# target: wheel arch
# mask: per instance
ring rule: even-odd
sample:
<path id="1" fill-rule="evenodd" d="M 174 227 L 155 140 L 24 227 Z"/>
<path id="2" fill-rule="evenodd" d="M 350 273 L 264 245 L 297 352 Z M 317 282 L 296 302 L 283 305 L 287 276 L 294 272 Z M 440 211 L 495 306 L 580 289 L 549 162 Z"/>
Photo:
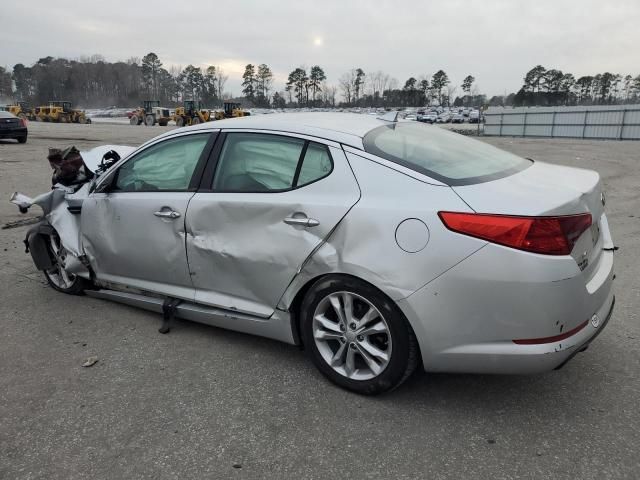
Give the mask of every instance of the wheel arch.
<path id="1" fill-rule="evenodd" d="M 301 333 L 301 308 L 305 297 L 313 285 L 322 280 L 332 277 L 349 279 L 353 279 L 363 283 L 376 290 L 390 302 L 400 313 L 415 336 L 416 330 L 407 316 L 394 299 L 393 299 L 379 287 L 371 282 L 359 276 L 348 273 L 336 272 L 327 272 L 312 277 L 305 281 L 297 290 L 293 296 L 291 302 L 287 305 L 287 309 L 290 315 L 291 329 L 295 344 L 304 350 L 304 344 Z M 420 350 L 420 345 L 418 341 L 418 358 L 422 358 Z"/>
<path id="2" fill-rule="evenodd" d="M 53 227 L 47 223 L 41 223 L 28 230 L 24 241 L 35 265 L 38 270 L 45 270 L 52 267 L 52 262 L 47 249 L 46 241 L 46 237 L 54 232 Z"/>

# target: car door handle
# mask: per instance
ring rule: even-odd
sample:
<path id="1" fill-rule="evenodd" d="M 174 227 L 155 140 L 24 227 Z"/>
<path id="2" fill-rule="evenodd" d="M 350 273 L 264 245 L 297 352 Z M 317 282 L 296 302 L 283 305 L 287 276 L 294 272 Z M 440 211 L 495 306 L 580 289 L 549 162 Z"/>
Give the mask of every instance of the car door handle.
<path id="1" fill-rule="evenodd" d="M 158 217 L 169 218 L 173 219 L 177 218 L 181 216 L 179 212 L 173 211 L 158 211 L 154 212 L 154 215 Z"/>
<path id="2" fill-rule="evenodd" d="M 294 225 L 308 227 L 314 227 L 319 225 L 321 223 L 317 220 L 312 218 L 304 217 L 299 218 L 293 217 L 288 217 L 284 219 L 285 224 Z"/>

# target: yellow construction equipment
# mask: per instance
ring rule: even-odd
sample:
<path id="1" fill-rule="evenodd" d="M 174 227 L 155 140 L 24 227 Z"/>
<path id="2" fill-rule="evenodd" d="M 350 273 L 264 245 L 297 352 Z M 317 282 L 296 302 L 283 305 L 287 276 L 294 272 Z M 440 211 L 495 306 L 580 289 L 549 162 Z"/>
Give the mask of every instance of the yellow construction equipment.
<path id="1" fill-rule="evenodd" d="M 92 119 L 87 118 L 84 111 L 72 108 L 71 102 L 63 101 L 50 101 L 49 105 L 36 107 L 31 113 L 30 118 L 36 121 L 60 123 L 71 123 L 90 124 Z"/>
<path id="2" fill-rule="evenodd" d="M 209 110 L 202 108 L 201 103 L 191 100 L 185 100 L 182 107 L 177 107 L 173 118 L 177 126 L 180 127 L 188 125 L 195 125 L 201 123 L 212 121 L 214 119 Z"/>
<path id="3" fill-rule="evenodd" d="M 129 114 L 130 124 L 133 125 L 139 125 L 143 123 L 147 126 L 152 126 L 157 123 L 161 126 L 166 126 L 169 120 L 173 119 L 168 108 L 160 107 L 160 102 L 157 100 L 144 100 L 142 107 L 138 108 Z"/>
<path id="4" fill-rule="evenodd" d="M 17 102 L 13 104 L 6 105 L 5 110 L 10 112 L 20 118 L 24 119 L 28 119 L 30 114 L 30 110 L 27 106 L 26 102 Z"/>
<path id="5" fill-rule="evenodd" d="M 250 115 L 250 112 L 243 110 L 240 103 L 230 102 L 224 102 L 224 107 L 223 111 L 215 111 L 215 119 L 219 120 L 227 118 L 234 118 L 248 116 Z"/>

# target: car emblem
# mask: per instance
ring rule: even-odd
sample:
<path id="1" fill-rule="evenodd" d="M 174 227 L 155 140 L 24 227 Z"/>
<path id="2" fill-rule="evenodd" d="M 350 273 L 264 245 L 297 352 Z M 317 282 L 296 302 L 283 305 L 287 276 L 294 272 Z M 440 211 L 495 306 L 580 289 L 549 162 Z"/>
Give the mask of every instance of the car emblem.
<path id="1" fill-rule="evenodd" d="M 603 206 L 607 205 L 606 204 L 606 198 L 604 192 L 601 192 L 601 201 Z"/>
<path id="2" fill-rule="evenodd" d="M 599 317 L 595 314 L 591 317 L 590 321 L 593 327 L 596 328 L 599 326 L 600 322 L 600 321 Z"/>

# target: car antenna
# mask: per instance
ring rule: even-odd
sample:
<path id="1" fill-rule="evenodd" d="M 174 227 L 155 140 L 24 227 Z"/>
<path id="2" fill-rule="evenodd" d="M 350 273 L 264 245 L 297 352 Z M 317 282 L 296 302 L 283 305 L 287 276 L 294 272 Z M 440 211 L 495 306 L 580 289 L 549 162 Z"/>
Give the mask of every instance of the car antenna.
<path id="1" fill-rule="evenodd" d="M 398 111 L 391 111 L 377 117 L 377 119 L 390 122 L 397 122 L 398 120 Z"/>

